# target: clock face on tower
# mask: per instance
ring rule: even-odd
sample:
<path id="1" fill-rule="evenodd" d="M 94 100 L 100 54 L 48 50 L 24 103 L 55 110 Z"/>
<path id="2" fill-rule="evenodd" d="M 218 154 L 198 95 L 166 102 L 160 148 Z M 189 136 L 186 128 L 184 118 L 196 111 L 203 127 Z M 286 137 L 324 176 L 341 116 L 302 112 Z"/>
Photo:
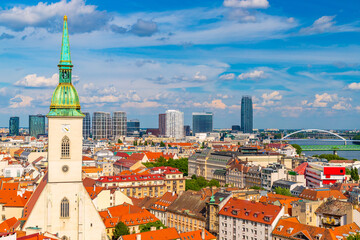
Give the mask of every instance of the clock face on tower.
<path id="1" fill-rule="evenodd" d="M 62 131 L 65 133 L 69 133 L 70 131 L 70 125 L 68 124 L 63 124 L 62 127 Z"/>

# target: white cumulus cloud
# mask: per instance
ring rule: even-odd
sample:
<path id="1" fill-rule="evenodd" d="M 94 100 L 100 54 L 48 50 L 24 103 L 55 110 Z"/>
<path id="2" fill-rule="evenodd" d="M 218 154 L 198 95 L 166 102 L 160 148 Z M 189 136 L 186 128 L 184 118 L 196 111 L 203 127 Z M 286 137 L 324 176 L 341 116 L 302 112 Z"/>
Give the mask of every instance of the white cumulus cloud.
<path id="1" fill-rule="evenodd" d="M 233 80 L 235 78 L 235 74 L 233 73 L 227 73 L 229 74 L 224 74 L 219 77 L 220 80 Z"/>
<path id="2" fill-rule="evenodd" d="M 264 106 L 268 106 L 275 105 L 276 103 L 276 101 L 278 101 L 282 99 L 282 95 L 277 91 L 274 91 L 268 94 L 266 93 L 262 94 L 263 103 L 262 101 L 261 105 Z"/>
<path id="3" fill-rule="evenodd" d="M 350 89 L 355 90 L 360 90 L 360 83 L 352 82 L 354 83 L 350 83 L 347 87 Z"/>
<path id="4" fill-rule="evenodd" d="M 315 34 L 327 32 L 334 30 L 334 26 L 336 22 L 332 20 L 334 20 L 335 16 L 322 16 L 322 17 L 316 20 L 311 26 L 304 28 L 303 27 L 300 31 L 300 33 L 305 34 Z"/>
<path id="5" fill-rule="evenodd" d="M 33 99 L 33 98 L 29 96 L 24 96 L 19 94 L 14 97 L 10 99 L 10 104 L 9 108 L 19 108 L 26 107 L 30 106 Z"/>
<path id="6" fill-rule="evenodd" d="M 269 3 L 268 0 L 225 0 L 222 4 L 226 7 L 233 7 L 250 8 L 267 8 L 269 7 Z"/>
<path id="7" fill-rule="evenodd" d="M 243 80 L 247 79 L 254 80 L 266 77 L 264 75 L 264 71 L 260 70 L 253 70 L 255 71 L 240 74 L 238 77 L 239 80 Z"/>
<path id="8" fill-rule="evenodd" d="M 201 75 L 200 72 L 195 72 L 197 73 L 193 76 L 193 80 L 202 81 L 206 81 L 207 79 L 208 78 L 204 75 Z"/>
<path id="9" fill-rule="evenodd" d="M 49 87 L 53 87 L 57 85 L 59 81 L 59 76 L 58 74 L 54 74 L 49 78 L 47 78 L 43 76 L 37 76 L 37 74 L 30 74 L 26 76 L 21 80 L 18 81 L 13 85 L 18 86 L 27 87 L 38 88 Z"/>
<path id="10" fill-rule="evenodd" d="M 193 104 L 194 107 L 201 107 L 210 108 L 221 109 L 225 109 L 227 107 L 225 103 L 223 103 L 221 99 L 215 99 L 210 102 L 196 103 Z"/>

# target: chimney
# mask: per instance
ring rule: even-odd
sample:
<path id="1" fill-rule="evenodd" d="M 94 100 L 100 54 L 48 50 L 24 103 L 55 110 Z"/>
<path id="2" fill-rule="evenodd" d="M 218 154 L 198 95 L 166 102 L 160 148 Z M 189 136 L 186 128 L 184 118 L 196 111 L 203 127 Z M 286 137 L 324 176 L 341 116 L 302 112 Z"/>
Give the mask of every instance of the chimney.
<path id="1" fill-rule="evenodd" d="M 205 240 L 205 230 L 203 228 L 201 234 L 201 239 L 204 240 Z"/>
<path id="2" fill-rule="evenodd" d="M 141 234 L 137 234 L 136 236 L 136 240 L 141 240 Z"/>

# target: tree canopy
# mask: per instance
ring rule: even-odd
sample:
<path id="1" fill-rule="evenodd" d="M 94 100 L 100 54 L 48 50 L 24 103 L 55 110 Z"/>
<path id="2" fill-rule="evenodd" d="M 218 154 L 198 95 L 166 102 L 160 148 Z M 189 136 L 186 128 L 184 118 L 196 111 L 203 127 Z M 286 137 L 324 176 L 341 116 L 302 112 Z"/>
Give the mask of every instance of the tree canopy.
<path id="1" fill-rule="evenodd" d="M 346 160 L 348 159 L 339 156 L 335 154 L 322 154 L 320 155 L 313 155 L 313 157 L 321 158 L 326 159 L 329 161 L 332 160 Z"/>
<path id="2" fill-rule="evenodd" d="M 360 234 L 359 233 L 355 233 L 357 234 L 350 235 L 345 239 L 349 240 L 360 240 Z"/>
<path id="3" fill-rule="evenodd" d="M 196 175 L 192 175 L 191 179 L 186 180 L 186 190 L 191 190 L 198 191 L 206 187 L 214 187 L 212 186 L 220 187 L 220 184 L 218 180 L 214 179 L 208 181 L 203 177 L 202 176 L 198 177 Z"/>
<path id="4" fill-rule="evenodd" d="M 130 233 L 129 228 L 122 222 L 120 221 L 115 227 L 113 234 L 112 240 L 117 240 L 120 236 L 125 235 L 131 234 Z"/>
<path id="5" fill-rule="evenodd" d="M 278 194 L 288 196 L 292 196 L 292 195 L 289 189 L 278 187 L 275 188 L 275 193 Z"/>
<path id="6" fill-rule="evenodd" d="M 350 172 L 351 178 L 351 179 L 355 181 L 359 181 L 359 177 L 358 170 L 357 168 L 351 168 Z"/>
<path id="7" fill-rule="evenodd" d="M 154 161 L 156 162 L 151 162 L 143 163 L 145 166 L 149 168 L 154 167 L 168 166 L 176 168 L 180 171 L 184 173 L 184 177 L 188 175 L 188 158 L 183 158 L 177 159 L 175 160 L 171 158 L 168 160 L 167 160 L 162 156 L 156 160 Z"/>
<path id="8" fill-rule="evenodd" d="M 302 151 L 302 149 L 300 145 L 296 144 L 290 144 L 296 149 L 296 153 L 299 155 L 301 155 Z"/>
<path id="9" fill-rule="evenodd" d="M 166 227 L 161 221 L 157 221 L 155 222 L 151 222 L 141 225 L 140 226 L 140 232 L 145 232 L 150 231 L 151 227 L 156 227 L 156 230 L 158 230 L 162 227 L 164 230 Z"/>

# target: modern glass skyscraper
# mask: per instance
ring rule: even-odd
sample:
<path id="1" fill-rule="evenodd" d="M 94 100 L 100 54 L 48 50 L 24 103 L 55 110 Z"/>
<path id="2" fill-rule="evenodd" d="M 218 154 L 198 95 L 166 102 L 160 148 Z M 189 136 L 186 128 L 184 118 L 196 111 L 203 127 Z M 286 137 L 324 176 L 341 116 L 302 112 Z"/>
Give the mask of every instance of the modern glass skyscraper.
<path id="1" fill-rule="evenodd" d="M 18 136 L 19 134 L 19 117 L 10 117 L 9 124 L 9 135 L 12 136 Z"/>
<path id="2" fill-rule="evenodd" d="M 196 133 L 203 133 L 212 132 L 213 130 L 213 113 L 208 112 L 204 113 L 200 113 L 196 112 L 192 114 L 193 120 L 193 132 L 194 136 Z"/>
<path id="3" fill-rule="evenodd" d="M 244 133 L 252 133 L 253 131 L 253 110 L 252 97 L 250 96 L 243 96 L 241 102 L 241 129 L 243 132 Z"/>
<path id="4" fill-rule="evenodd" d="M 166 136 L 171 137 L 178 139 L 180 139 L 184 137 L 184 113 L 177 110 L 167 110 L 166 113 Z"/>
<path id="5" fill-rule="evenodd" d="M 110 113 L 106 112 L 94 112 L 93 114 L 92 125 L 92 129 L 93 139 L 103 139 L 101 138 L 110 139 L 112 136 L 111 117 Z"/>
<path id="6" fill-rule="evenodd" d="M 112 123 L 113 128 L 113 132 L 112 134 L 115 139 L 117 139 L 121 136 L 126 136 L 127 132 L 127 119 L 126 112 L 120 111 L 116 111 L 118 112 L 113 112 Z"/>
<path id="7" fill-rule="evenodd" d="M 83 119 L 83 137 L 84 139 L 88 139 L 90 137 L 91 133 L 91 118 L 90 113 L 86 112 L 84 112 L 82 113 L 86 116 Z"/>
<path id="8" fill-rule="evenodd" d="M 166 114 L 159 114 L 159 131 L 161 136 L 165 136 L 166 132 Z"/>
<path id="9" fill-rule="evenodd" d="M 29 115 L 29 135 L 32 136 L 36 137 L 40 134 L 45 134 L 45 115 L 37 114 L 39 115 Z"/>
<path id="10" fill-rule="evenodd" d="M 127 122 L 127 135 L 130 136 L 140 136 L 140 124 L 139 120 L 135 119 L 133 119 Z"/>

